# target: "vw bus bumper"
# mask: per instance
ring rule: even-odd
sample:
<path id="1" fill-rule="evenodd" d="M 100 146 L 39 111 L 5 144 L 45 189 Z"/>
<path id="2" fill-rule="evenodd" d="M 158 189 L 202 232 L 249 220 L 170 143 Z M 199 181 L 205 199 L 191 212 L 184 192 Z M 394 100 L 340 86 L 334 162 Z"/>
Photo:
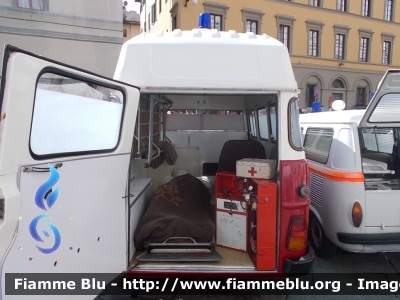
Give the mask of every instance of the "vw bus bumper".
<path id="1" fill-rule="evenodd" d="M 308 245 L 305 255 L 304 255 L 298 259 L 295 260 L 291 259 L 287 259 L 285 260 L 284 269 L 284 273 L 289 274 L 306 274 L 310 273 L 312 268 L 315 256 L 315 255 L 314 251 L 312 247 Z"/>
<path id="2" fill-rule="evenodd" d="M 396 244 L 400 244 L 400 233 L 396 232 L 391 233 L 377 233 L 361 234 L 341 233 L 337 233 L 338 238 L 339 242 L 346 244 L 361 245 L 383 245 Z"/>

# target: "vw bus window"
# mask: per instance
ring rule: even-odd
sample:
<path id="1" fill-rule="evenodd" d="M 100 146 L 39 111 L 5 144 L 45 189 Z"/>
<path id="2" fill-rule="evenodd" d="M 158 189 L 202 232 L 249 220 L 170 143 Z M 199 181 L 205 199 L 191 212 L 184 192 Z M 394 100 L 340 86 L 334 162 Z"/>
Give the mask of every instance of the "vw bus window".
<path id="1" fill-rule="evenodd" d="M 392 128 L 363 128 L 362 133 L 364 144 L 364 150 L 383 152 L 388 154 L 392 154 L 394 141 L 393 130 Z"/>
<path id="2" fill-rule="evenodd" d="M 257 137 L 256 128 L 255 111 L 253 110 L 249 112 L 249 116 L 250 130 L 250 135 L 252 138 L 256 138 Z"/>
<path id="3" fill-rule="evenodd" d="M 400 122 L 400 94 L 386 94 L 380 99 L 371 115 L 369 119 L 370 122 Z"/>
<path id="4" fill-rule="evenodd" d="M 276 141 L 277 135 L 277 123 L 276 108 L 275 106 L 271 106 L 270 108 L 269 106 L 269 117 L 271 124 L 271 136 L 270 136 L 273 141 Z"/>
<path id="5" fill-rule="evenodd" d="M 35 156 L 58 156 L 62 154 L 72 155 L 73 153 L 106 151 L 110 151 L 116 147 L 119 139 L 123 108 L 124 97 L 122 91 L 71 78 L 52 73 L 44 73 L 38 81 L 35 99 L 30 142 L 31 153 Z"/>
<path id="6" fill-rule="evenodd" d="M 333 137 L 333 128 L 308 128 L 307 132 L 305 137 L 304 146 L 306 157 L 308 159 L 325 164 L 327 162 L 332 141 Z"/>
<path id="7" fill-rule="evenodd" d="M 302 149 L 302 138 L 301 134 L 299 116 L 299 112 L 298 99 L 292 99 L 289 104 L 290 128 L 290 136 L 289 134 L 290 143 L 294 149 Z"/>
<path id="8" fill-rule="evenodd" d="M 268 140 L 269 136 L 268 129 L 268 125 L 267 112 L 266 108 L 261 109 L 257 110 L 258 114 L 259 131 L 260 137 L 261 139 Z"/>

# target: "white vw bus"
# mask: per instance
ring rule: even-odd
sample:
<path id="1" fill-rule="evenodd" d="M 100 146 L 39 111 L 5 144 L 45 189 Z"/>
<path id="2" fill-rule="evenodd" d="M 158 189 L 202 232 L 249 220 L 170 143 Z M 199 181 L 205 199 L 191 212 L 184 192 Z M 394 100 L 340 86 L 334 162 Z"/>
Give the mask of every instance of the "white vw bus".
<path id="1" fill-rule="evenodd" d="M 311 205 L 309 233 L 309 239 L 318 256 L 327 257 L 335 254 L 337 247 L 354 252 L 400 251 L 400 170 L 399 159 L 400 152 L 398 145 L 400 134 L 400 70 L 388 70 L 379 85 L 378 90 L 366 110 L 350 110 L 303 114 L 300 119 L 309 171 Z"/>

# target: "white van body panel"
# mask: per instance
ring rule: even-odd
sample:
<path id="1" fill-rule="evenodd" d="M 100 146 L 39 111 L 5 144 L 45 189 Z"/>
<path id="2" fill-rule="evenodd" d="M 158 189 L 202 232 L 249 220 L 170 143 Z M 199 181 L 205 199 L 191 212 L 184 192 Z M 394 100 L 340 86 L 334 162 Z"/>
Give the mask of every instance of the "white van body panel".
<path id="1" fill-rule="evenodd" d="M 227 32 L 220 32 L 214 29 L 194 29 L 190 31 L 182 31 L 177 29 L 172 32 L 143 33 L 126 42 L 122 47 L 114 78 L 126 82 L 140 86 L 144 90 L 149 89 L 154 90 L 158 89 L 199 90 L 254 91 L 297 91 L 297 84 L 294 77 L 290 60 L 286 46 L 265 34 L 256 36 L 253 32 L 243 33 L 238 33 L 232 30 Z M 207 62 L 208 67 L 198 68 L 198 61 Z M 260 66 L 269 66 L 264 69 Z M 131 72 L 133 68 L 138 71 Z M 247 56 L 242 56 L 245 51 Z"/>

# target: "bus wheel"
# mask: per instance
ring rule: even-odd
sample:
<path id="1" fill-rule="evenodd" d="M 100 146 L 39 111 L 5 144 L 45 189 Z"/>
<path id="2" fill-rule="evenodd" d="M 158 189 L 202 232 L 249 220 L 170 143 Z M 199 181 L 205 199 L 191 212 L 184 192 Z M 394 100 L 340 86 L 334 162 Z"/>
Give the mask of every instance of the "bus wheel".
<path id="1" fill-rule="evenodd" d="M 318 257 L 324 258 L 328 258 L 333 256 L 336 254 L 337 246 L 330 241 L 326 235 L 321 224 L 316 216 L 312 213 L 310 213 L 309 236 L 310 241 L 313 248 Z"/>

